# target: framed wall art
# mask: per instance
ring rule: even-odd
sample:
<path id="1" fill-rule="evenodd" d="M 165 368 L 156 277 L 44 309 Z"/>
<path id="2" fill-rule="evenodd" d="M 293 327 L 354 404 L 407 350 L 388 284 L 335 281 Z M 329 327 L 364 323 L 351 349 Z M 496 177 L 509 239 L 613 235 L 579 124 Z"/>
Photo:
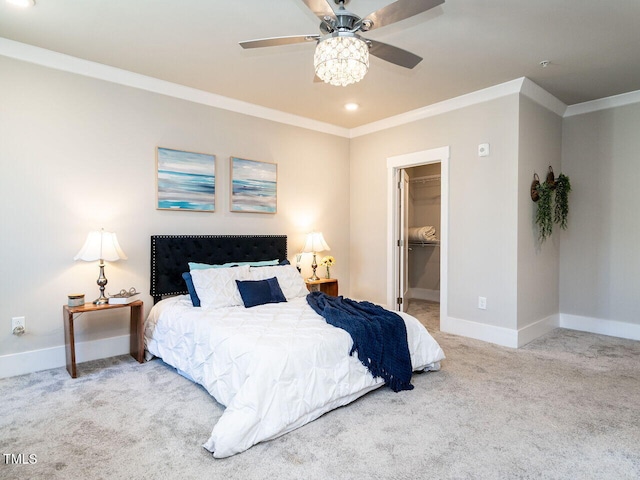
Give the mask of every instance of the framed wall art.
<path id="1" fill-rule="evenodd" d="M 266 213 L 275 214 L 277 210 L 277 164 L 234 157 L 231 157 L 231 188 L 230 211 L 235 212 Z"/>
<path id="2" fill-rule="evenodd" d="M 215 159 L 214 155 L 158 147 L 156 155 L 157 177 L 157 209 L 164 210 L 177 210 L 214 212 L 216 195 L 215 180 Z"/>

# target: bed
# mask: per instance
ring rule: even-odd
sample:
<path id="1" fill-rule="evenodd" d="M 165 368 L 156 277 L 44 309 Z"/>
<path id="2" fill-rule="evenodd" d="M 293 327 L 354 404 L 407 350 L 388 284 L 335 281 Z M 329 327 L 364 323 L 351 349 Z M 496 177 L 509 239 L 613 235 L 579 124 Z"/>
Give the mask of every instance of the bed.
<path id="1" fill-rule="evenodd" d="M 299 427 L 384 385 L 382 378 L 375 378 L 351 350 L 354 343 L 349 333 L 328 323 L 308 305 L 306 287 L 299 273 L 287 260 L 287 240 L 285 235 L 255 236 L 164 236 L 151 236 L 151 293 L 155 303 L 145 322 L 145 347 L 149 356 L 159 357 L 182 375 L 203 386 L 225 409 L 203 446 L 217 458 L 224 458 L 244 451 L 257 443 L 276 438 Z M 407 342 L 413 371 L 438 370 L 444 355 L 438 344 L 415 318 L 399 312 L 406 327 Z M 284 300 L 278 292 L 268 302 L 247 308 L 253 297 L 245 294 L 249 286 L 253 295 L 259 286 L 263 294 L 274 295 L 274 279 Z"/>

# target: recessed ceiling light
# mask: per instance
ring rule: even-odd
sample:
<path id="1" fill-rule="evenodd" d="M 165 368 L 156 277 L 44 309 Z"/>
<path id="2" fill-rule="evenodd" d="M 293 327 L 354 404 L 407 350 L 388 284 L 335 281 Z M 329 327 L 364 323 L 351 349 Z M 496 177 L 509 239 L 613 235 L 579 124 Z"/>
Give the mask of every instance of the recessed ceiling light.
<path id="1" fill-rule="evenodd" d="M 356 103 L 348 103 L 344 105 L 344 108 L 349 111 L 354 111 L 358 109 L 359 107 L 360 106 Z"/>
<path id="2" fill-rule="evenodd" d="M 6 0 L 9 4 L 22 8 L 26 8 L 31 7 L 35 5 L 35 0 Z"/>

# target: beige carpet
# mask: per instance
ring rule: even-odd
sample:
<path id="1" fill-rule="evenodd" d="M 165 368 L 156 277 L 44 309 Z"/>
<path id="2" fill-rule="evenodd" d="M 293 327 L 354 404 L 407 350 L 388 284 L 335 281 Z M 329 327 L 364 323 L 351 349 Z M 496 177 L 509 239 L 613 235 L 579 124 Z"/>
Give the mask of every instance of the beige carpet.
<path id="1" fill-rule="evenodd" d="M 425 323 L 448 355 L 440 371 L 413 376 L 413 391 L 397 393 L 382 388 L 293 432 L 228 459 L 215 460 L 202 446 L 223 409 L 202 389 L 183 378 L 157 359 L 140 366 L 131 357 L 123 356 L 79 365 L 80 378 L 72 380 L 63 368 L 0 380 L 0 452 L 0 479 L 306 479 L 640 479 L 640 342 L 558 329 L 522 349 L 514 350 L 438 332 L 437 304 L 413 302 L 410 311 Z M 7 454 L 23 459 L 22 464 L 7 464 Z"/>

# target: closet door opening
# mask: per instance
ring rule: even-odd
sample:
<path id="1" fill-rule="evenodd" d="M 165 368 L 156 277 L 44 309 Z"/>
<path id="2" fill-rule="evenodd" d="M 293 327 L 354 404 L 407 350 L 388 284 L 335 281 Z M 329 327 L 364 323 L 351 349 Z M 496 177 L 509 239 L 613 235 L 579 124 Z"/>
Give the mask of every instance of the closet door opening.
<path id="1" fill-rule="evenodd" d="M 438 323 L 447 316 L 448 256 L 448 210 L 449 146 L 431 150 L 387 158 L 389 188 L 388 205 L 388 239 L 389 244 L 388 269 L 390 276 L 388 287 L 388 306 L 401 311 L 424 309 L 434 312 Z"/>
<path id="2" fill-rule="evenodd" d="M 401 270 L 406 270 L 407 285 L 403 301 L 403 310 L 407 311 L 410 304 L 413 311 L 430 311 L 437 312 L 440 303 L 441 267 L 440 243 L 441 233 L 441 206 L 442 202 L 441 187 L 441 162 L 435 162 L 429 164 L 403 169 L 408 177 L 408 195 L 403 198 L 408 220 L 408 229 L 405 237 L 409 255 L 402 261 L 406 264 L 401 266 Z"/>

